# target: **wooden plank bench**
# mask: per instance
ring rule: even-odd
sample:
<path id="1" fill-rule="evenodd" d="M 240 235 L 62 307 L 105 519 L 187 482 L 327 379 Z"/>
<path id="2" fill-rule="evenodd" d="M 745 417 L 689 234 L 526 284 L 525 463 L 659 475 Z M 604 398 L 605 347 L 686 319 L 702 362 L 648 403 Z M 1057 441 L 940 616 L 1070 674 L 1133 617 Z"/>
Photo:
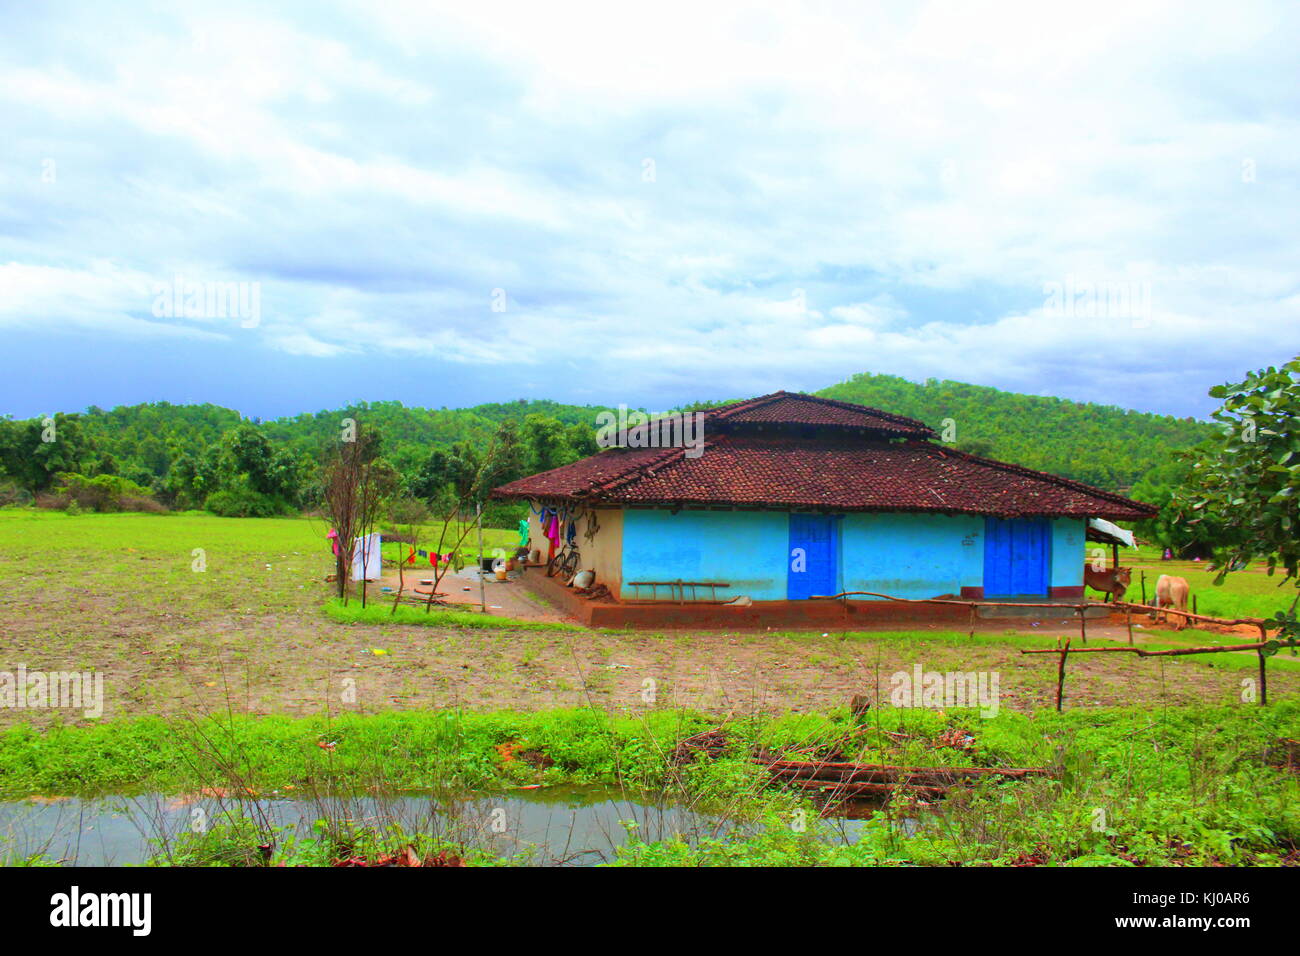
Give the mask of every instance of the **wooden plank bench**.
<path id="1" fill-rule="evenodd" d="M 637 589 L 637 596 L 639 600 L 641 587 L 650 587 L 652 591 L 651 600 L 658 600 L 657 591 L 659 587 L 665 587 L 669 589 L 669 600 L 672 600 L 674 591 L 679 595 L 678 603 L 686 604 L 685 589 L 690 588 L 692 592 L 692 602 L 698 602 L 698 588 L 710 588 L 711 601 L 717 603 L 716 588 L 730 588 L 729 582 L 705 581 L 697 582 L 678 580 L 673 581 L 629 581 L 628 585 Z"/>

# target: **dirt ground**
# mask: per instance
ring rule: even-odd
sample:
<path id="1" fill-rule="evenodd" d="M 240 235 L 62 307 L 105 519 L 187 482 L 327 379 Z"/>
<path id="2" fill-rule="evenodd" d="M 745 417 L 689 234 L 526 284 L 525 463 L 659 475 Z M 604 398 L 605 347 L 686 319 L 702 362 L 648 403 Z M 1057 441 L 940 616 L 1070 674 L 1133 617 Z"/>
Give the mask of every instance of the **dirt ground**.
<path id="1" fill-rule="evenodd" d="M 96 668 L 106 673 L 106 717 L 233 709 L 258 714 L 453 706 L 532 709 L 585 705 L 633 713 L 654 706 L 686 706 L 733 713 L 820 709 L 845 705 L 854 694 L 888 695 L 890 675 L 919 663 L 927 670 L 997 671 L 1003 706 L 1021 710 L 1052 705 L 1057 657 L 1019 654 L 1019 645 L 1053 647 L 1057 635 L 1073 635 L 1073 627 L 981 627 L 976 638 L 990 643 L 949 643 L 942 632 L 914 632 L 908 636 L 768 633 L 471 630 L 394 625 L 343 625 L 324 620 L 312 606 L 286 613 L 249 610 L 195 621 L 181 609 L 115 611 L 95 592 L 68 593 L 56 588 L 25 600 L 20 610 L 6 600 L 0 651 L 4 660 L 23 660 L 30 671 Z M 1072 656 L 1065 690 L 1068 707 L 1240 700 L 1242 679 L 1254 671 L 1169 659 L 1142 659 L 1117 653 Z M 1269 677 L 1273 697 L 1298 693 L 1297 673 L 1274 668 Z M 1124 627 L 1090 626 L 1091 641 L 1124 641 Z M 43 719 L 39 712 L 0 711 L 0 720 Z M 507 600 L 503 586 L 490 591 L 490 602 Z"/>
<path id="2" fill-rule="evenodd" d="M 515 620 L 550 622 L 566 621 L 565 615 L 521 585 L 519 571 L 508 572 L 506 582 L 498 582 L 493 575 L 485 576 L 481 593 L 476 570 L 473 566 L 464 568 L 460 573 L 450 572 L 437 583 L 438 600 L 452 609 L 478 610 L 480 606 L 480 592 L 490 615 Z M 385 568 L 382 577 L 372 585 L 380 599 L 391 601 L 401 587 L 404 596 L 424 600 L 434 588 L 432 573 L 414 572 L 403 569 L 400 576 L 397 569 Z M 539 568 L 524 573 L 541 574 Z"/>
<path id="3" fill-rule="evenodd" d="M 289 526 L 280 542 L 264 530 L 254 546 L 239 526 L 204 519 L 168 518 L 148 541 L 124 547 L 122 525 L 114 525 L 111 549 L 67 549 L 57 561 L 43 562 L 55 543 L 42 524 L 27 544 L 15 534 L 0 561 L 0 670 L 99 670 L 105 675 L 105 717 L 235 710 L 257 714 L 299 714 L 450 706 L 533 709 L 591 705 L 622 713 L 685 705 L 723 714 L 845 707 L 853 695 L 888 696 L 891 675 L 919 664 L 927 671 L 996 671 L 1004 709 L 1051 707 L 1055 692 L 1057 656 L 1019 653 L 1078 633 L 1075 621 L 983 621 L 975 635 L 923 628 L 904 633 L 673 632 L 539 631 L 334 623 L 320 609 L 330 595 L 328 555 L 317 550 L 293 550 L 303 533 Z M 1066 707 L 1197 702 L 1242 703 L 1243 680 L 1255 678 L 1254 656 L 1173 659 L 1090 653 L 1069 658 Z M 518 584 L 487 584 L 488 604 L 520 618 L 555 620 L 559 613 L 525 594 Z M 1300 693 L 1300 668 L 1283 653 L 1269 667 L 1269 692 L 1274 700 Z M 0 724 L 76 720 L 74 712 L 0 709 Z M 1216 636 L 1199 631 L 1153 632 L 1145 624 L 1136 640 L 1194 644 Z M 1123 625 L 1089 624 L 1090 641 L 1127 641 Z M 191 553 L 206 546 L 207 566 L 196 574 Z"/>

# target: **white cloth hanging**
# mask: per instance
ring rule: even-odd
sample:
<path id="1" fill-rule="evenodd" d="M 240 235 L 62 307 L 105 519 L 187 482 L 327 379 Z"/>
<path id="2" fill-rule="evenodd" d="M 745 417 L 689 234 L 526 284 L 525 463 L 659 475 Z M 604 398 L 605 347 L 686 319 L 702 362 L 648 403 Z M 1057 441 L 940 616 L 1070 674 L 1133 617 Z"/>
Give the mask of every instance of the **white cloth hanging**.
<path id="1" fill-rule="evenodd" d="M 382 553 L 381 549 L 382 537 L 378 531 L 364 537 L 359 537 L 354 540 L 351 577 L 354 582 L 364 578 L 369 581 L 379 580 L 382 572 Z"/>

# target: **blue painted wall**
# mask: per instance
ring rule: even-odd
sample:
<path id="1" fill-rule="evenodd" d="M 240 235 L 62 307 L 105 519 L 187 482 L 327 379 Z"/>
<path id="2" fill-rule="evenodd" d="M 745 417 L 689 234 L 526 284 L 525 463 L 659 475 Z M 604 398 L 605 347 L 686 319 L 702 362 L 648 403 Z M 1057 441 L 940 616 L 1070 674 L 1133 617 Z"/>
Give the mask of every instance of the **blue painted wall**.
<path id="1" fill-rule="evenodd" d="M 892 513 L 878 514 L 848 514 L 842 521 L 842 576 L 846 590 L 865 590 L 907 598 L 927 598 L 945 594 L 959 595 L 963 586 L 980 587 L 983 582 L 983 517 Z"/>
<path id="2" fill-rule="evenodd" d="M 620 595 L 628 599 L 638 594 L 627 582 L 641 580 L 664 581 L 668 580 L 725 581 L 733 586 L 717 594 L 723 600 L 744 594 L 754 600 L 786 600 L 786 559 L 789 531 L 787 514 L 779 512 L 707 511 L 684 510 L 675 514 L 661 509 L 627 509 L 623 517 L 623 571 Z M 642 589 L 641 596 L 650 597 L 649 589 Z"/>
<path id="3" fill-rule="evenodd" d="M 732 584 L 719 598 L 746 595 L 754 600 L 786 600 L 789 553 L 789 518 L 785 512 L 714 511 L 627 509 L 624 517 L 621 597 L 632 598 L 638 593 L 625 582 L 637 580 L 720 580 Z M 838 590 L 866 590 L 914 598 L 960 593 L 962 587 L 983 586 L 983 517 L 888 513 L 883 514 L 848 514 L 840 518 Z"/>
<path id="4" fill-rule="evenodd" d="M 1084 519 L 1074 518 L 1058 518 L 1052 520 L 1052 546 L 1051 587 L 1081 586 L 1083 582 L 1083 570 L 1086 559 L 1086 523 Z"/>

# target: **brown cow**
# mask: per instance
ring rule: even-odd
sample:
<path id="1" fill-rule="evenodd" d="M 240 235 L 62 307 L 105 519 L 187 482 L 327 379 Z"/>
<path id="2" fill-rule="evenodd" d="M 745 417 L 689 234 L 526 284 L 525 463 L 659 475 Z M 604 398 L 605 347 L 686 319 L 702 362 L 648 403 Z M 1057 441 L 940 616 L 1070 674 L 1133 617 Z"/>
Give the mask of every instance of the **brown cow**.
<path id="1" fill-rule="evenodd" d="M 1161 575 L 1156 581 L 1156 608 L 1172 608 L 1183 611 L 1187 610 L 1189 598 L 1189 584 L 1185 578 L 1167 575 Z M 1175 630 L 1182 630 L 1187 626 L 1188 620 L 1185 616 L 1175 615 L 1176 619 Z M 1165 623 L 1168 623 L 1169 615 L 1165 610 L 1164 615 Z M 1161 611 L 1156 611 L 1156 621 L 1160 619 Z"/>
<path id="2" fill-rule="evenodd" d="M 1107 602 L 1123 598 L 1130 584 L 1131 574 L 1131 568 L 1118 568 L 1096 571 L 1089 562 L 1084 569 L 1084 585 L 1105 593 Z"/>

